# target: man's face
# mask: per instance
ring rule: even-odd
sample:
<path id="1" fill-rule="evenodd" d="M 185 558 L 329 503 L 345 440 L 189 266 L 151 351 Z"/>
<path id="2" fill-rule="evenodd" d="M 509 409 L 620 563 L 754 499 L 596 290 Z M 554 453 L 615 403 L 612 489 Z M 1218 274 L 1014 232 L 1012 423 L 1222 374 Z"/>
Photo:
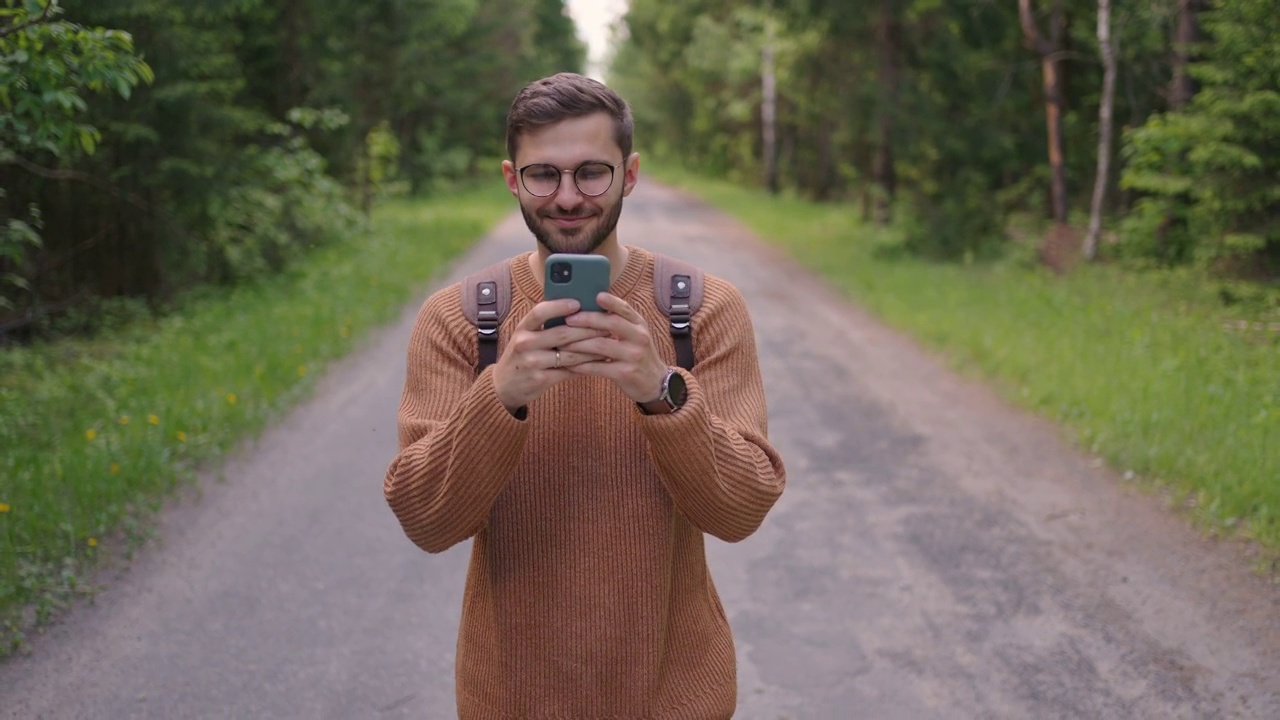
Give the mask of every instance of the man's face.
<path id="1" fill-rule="evenodd" d="M 573 118 L 521 135 L 516 160 L 502 163 L 509 190 L 518 198 L 525 221 L 539 243 L 550 252 L 587 253 L 594 251 L 613 237 L 622 209 L 622 200 L 634 187 L 638 162 L 636 155 L 625 159 L 613 137 L 613 121 L 606 113 L 599 113 L 584 117 Z M 583 192 L 574 181 L 574 171 L 587 163 L 599 163 L 612 167 L 612 182 L 602 194 L 594 197 Z M 544 191 L 533 182 L 535 169 L 529 170 L 524 182 L 520 177 L 520 169 L 532 165 L 548 165 L 561 171 L 558 188 L 544 198 L 534 194 Z M 597 192 L 583 173 L 582 187 L 589 192 Z M 544 183 L 549 174 L 543 173 Z"/>

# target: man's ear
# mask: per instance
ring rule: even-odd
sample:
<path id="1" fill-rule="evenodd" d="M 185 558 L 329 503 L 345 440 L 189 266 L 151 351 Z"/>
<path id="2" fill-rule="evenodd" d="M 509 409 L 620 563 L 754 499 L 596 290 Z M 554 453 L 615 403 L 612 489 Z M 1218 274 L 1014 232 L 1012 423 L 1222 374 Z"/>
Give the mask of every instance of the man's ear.
<path id="1" fill-rule="evenodd" d="M 519 197 L 518 186 L 518 173 L 512 161 L 505 159 L 502 163 L 502 168 L 505 180 L 509 190 L 513 196 Z"/>
<path id="2" fill-rule="evenodd" d="M 629 195 L 634 188 L 638 180 L 638 176 L 640 165 L 640 157 L 639 153 L 633 152 L 624 165 L 624 185 L 623 196 Z"/>

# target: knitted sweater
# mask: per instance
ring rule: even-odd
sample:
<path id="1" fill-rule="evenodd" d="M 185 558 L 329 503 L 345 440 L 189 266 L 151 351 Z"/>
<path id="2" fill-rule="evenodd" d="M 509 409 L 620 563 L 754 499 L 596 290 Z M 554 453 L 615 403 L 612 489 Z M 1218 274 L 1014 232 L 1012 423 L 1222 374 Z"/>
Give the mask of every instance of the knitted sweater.
<path id="1" fill-rule="evenodd" d="M 398 419 L 400 449 L 384 480 L 384 494 L 408 537 L 427 552 L 439 552 L 473 537 L 457 647 L 456 690 L 459 715 L 465 719 L 706 719 L 731 717 L 736 705 L 735 651 L 730 627 L 705 563 L 704 532 L 733 543 L 752 534 L 783 491 L 786 476 L 781 458 L 767 440 L 766 405 L 750 318 L 742 295 L 727 281 L 706 275 L 704 304 L 694 318 L 695 368 L 685 374 L 687 402 L 675 413 L 648 416 L 605 378 L 582 377 L 560 383 L 529 404 L 523 421 L 507 411 L 496 396 L 492 365 L 476 377 L 477 333 L 462 313 L 459 283 L 436 292 L 423 305 L 410 341 L 406 381 Z M 610 289 L 643 314 L 661 354 L 674 366 L 675 356 L 666 321 L 653 299 L 654 255 L 631 246 L 626 266 Z M 512 310 L 499 331 L 501 348 L 521 319 L 542 297 L 541 287 L 523 254 L 512 261 Z"/>

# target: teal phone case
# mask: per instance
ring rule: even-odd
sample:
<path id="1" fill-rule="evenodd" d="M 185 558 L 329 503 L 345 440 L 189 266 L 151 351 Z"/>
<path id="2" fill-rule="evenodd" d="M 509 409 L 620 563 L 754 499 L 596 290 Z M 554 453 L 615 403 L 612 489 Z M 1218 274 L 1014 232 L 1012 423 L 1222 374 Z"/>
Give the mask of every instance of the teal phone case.
<path id="1" fill-rule="evenodd" d="M 571 298 L 578 300 L 582 311 L 602 311 L 596 299 L 599 293 L 609 290 L 610 264 L 608 258 L 600 255 L 556 253 L 548 257 L 544 264 L 544 300 Z M 563 318 L 554 318 L 546 323 L 545 328 L 563 324 Z M 569 271 L 568 277 L 563 276 L 566 265 Z"/>

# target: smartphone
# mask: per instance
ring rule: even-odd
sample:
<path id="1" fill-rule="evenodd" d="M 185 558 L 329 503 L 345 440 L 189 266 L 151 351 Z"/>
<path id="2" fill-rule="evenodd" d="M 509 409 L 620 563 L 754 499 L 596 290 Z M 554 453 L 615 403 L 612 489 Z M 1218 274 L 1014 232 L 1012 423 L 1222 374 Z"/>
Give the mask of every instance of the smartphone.
<path id="1" fill-rule="evenodd" d="M 544 299 L 549 300 L 571 298 L 579 301 L 581 311 L 602 311 L 596 299 L 598 294 L 608 290 L 610 282 L 610 264 L 608 258 L 601 255 L 556 253 L 549 256 L 545 262 Z M 564 317 L 550 319 L 543 327 L 553 327 L 564 324 Z"/>

